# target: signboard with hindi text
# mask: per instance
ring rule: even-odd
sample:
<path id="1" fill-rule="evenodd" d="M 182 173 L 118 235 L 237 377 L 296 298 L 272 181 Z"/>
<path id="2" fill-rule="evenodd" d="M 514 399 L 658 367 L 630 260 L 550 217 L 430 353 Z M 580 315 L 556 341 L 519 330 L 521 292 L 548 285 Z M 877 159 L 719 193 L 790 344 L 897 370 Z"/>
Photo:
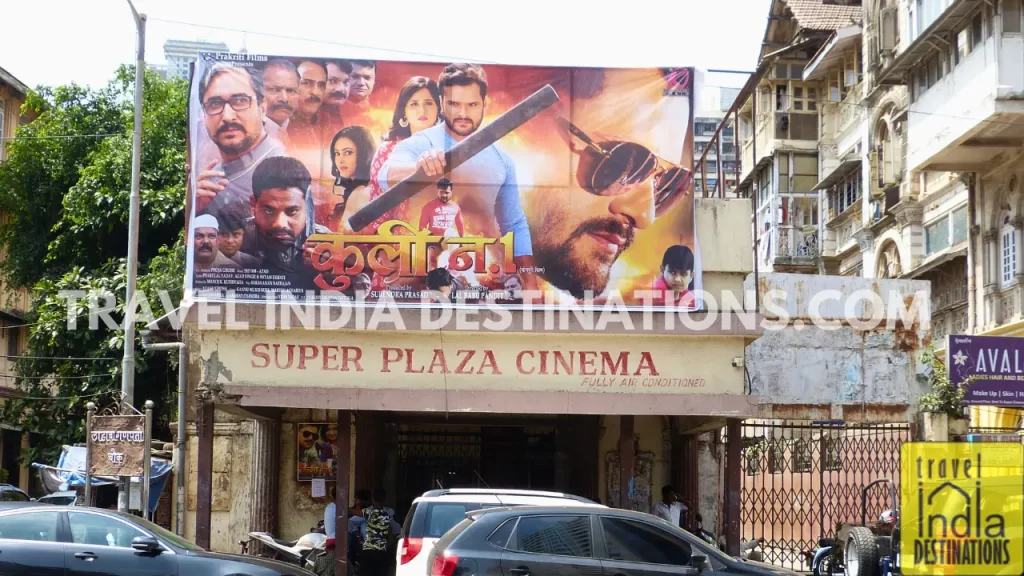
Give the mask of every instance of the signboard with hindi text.
<path id="1" fill-rule="evenodd" d="M 93 416 L 90 433 L 87 439 L 90 465 L 88 473 L 92 476 L 119 476 L 142 477 L 145 469 L 145 450 L 146 428 L 145 416 Z"/>
<path id="2" fill-rule="evenodd" d="M 701 262 L 694 225 L 692 100 L 698 83 L 693 67 L 627 69 L 360 60 L 203 52 L 196 63 L 190 95 L 190 185 L 186 285 L 201 300 L 395 301 L 400 306 L 435 305 L 439 301 L 517 309 L 527 306 L 599 305 L 616 298 L 632 309 L 689 310 L 700 308 Z"/>

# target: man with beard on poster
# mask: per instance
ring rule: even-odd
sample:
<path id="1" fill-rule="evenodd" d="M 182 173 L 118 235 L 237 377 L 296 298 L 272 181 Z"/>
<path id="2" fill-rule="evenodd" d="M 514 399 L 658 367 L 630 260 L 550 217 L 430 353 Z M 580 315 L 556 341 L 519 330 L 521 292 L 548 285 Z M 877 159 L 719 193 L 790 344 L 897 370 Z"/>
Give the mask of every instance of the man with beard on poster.
<path id="1" fill-rule="evenodd" d="M 327 73 L 325 67 L 319 63 L 311 60 L 304 60 L 296 67 L 300 77 L 298 94 L 299 102 L 288 130 L 289 137 L 295 146 L 311 147 L 319 151 L 322 143 L 320 124 L 320 112 L 327 89 Z"/>
<path id="2" fill-rule="evenodd" d="M 310 188 L 311 176 L 303 164 L 294 158 L 286 157 L 270 158 L 258 166 L 253 175 L 253 193 L 251 204 L 258 244 L 258 256 L 261 260 L 261 266 L 274 274 L 285 275 L 291 289 L 313 289 L 313 271 L 303 254 L 303 248 L 310 233 L 323 233 L 330 232 L 323 226 L 311 225 L 313 216 L 312 199 Z"/>
<path id="3" fill-rule="evenodd" d="M 224 268 L 235 269 L 241 267 L 236 263 L 232 261 L 219 251 L 219 224 L 217 218 L 209 214 L 205 214 L 197 217 L 193 223 L 194 261 L 196 270 L 205 270 L 217 268 Z"/>
<path id="4" fill-rule="evenodd" d="M 249 203 L 252 193 L 252 169 L 267 158 L 285 155 L 284 145 L 266 134 L 262 112 L 263 94 L 262 78 L 246 69 L 216 62 L 207 69 L 200 81 L 199 90 L 204 122 L 207 133 L 219 151 L 220 158 L 208 161 L 196 177 L 196 213 L 203 213 L 208 207 L 213 213 L 231 202 Z"/>
<path id="5" fill-rule="evenodd" d="M 575 183 L 559 193 L 531 193 L 529 215 L 531 229 L 544 232 L 534 236 L 534 254 L 542 279 L 579 302 L 589 294 L 596 297 L 607 289 L 613 265 L 634 241 L 637 231 L 645 229 L 689 191 L 691 174 L 688 170 L 658 157 L 647 146 L 621 138 L 588 134 L 561 116 L 556 122 L 576 160 Z"/>
<path id="6" fill-rule="evenodd" d="M 379 187 L 385 192 L 421 168 L 432 183 L 444 175 L 456 184 L 456 194 L 466 194 L 454 199 L 455 204 L 464 205 L 466 201 L 492 197 L 494 217 L 501 235 L 513 232 L 513 261 L 517 267 L 533 271 L 533 253 L 530 229 L 520 203 L 515 164 L 494 143 L 446 175 L 446 152 L 480 128 L 484 116 L 487 92 L 487 79 L 484 70 L 476 64 L 455 63 L 446 66 L 440 75 L 438 84 L 441 89 L 444 123 L 425 129 L 398 143 L 387 162 L 378 173 Z M 522 274 L 524 281 L 531 290 L 535 284 L 535 276 L 531 272 Z"/>
<path id="7" fill-rule="evenodd" d="M 343 107 L 350 95 L 350 85 L 352 66 L 347 60 L 328 60 L 326 64 L 327 80 L 325 99 L 320 108 L 320 121 L 323 134 L 334 134 L 352 122 L 346 122 L 343 112 Z"/>

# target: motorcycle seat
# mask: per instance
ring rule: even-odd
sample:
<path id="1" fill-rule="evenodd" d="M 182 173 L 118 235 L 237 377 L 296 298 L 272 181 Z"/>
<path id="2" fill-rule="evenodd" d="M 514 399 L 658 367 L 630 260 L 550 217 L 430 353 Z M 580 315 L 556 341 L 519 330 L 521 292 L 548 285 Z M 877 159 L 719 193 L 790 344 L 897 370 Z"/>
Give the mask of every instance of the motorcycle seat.
<path id="1" fill-rule="evenodd" d="M 298 540 L 287 541 L 273 538 L 274 542 L 284 547 L 291 548 L 295 546 Z"/>
<path id="2" fill-rule="evenodd" d="M 823 538 L 818 541 L 819 547 L 828 547 L 837 545 L 838 541 L 832 538 Z"/>

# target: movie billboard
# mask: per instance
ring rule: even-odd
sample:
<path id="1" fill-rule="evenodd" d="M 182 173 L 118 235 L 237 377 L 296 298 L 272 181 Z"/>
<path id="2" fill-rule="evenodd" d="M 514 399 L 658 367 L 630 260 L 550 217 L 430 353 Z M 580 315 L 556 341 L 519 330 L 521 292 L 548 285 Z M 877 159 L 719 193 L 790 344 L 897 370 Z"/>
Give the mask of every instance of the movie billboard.
<path id="1" fill-rule="evenodd" d="M 203 53 L 195 66 L 190 95 L 190 201 L 186 288 L 205 299 L 393 302 L 410 305 L 444 301 L 473 305 L 591 305 L 616 300 L 633 309 L 695 309 L 701 282 L 700 257 L 694 227 L 692 109 L 696 81 L 693 68 L 607 69 L 356 60 Z"/>
<path id="2" fill-rule="evenodd" d="M 336 424 L 320 423 L 300 423 L 297 428 L 296 444 L 297 481 L 309 481 L 320 478 L 330 481 L 336 480 L 337 471 L 338 429 Z"/>

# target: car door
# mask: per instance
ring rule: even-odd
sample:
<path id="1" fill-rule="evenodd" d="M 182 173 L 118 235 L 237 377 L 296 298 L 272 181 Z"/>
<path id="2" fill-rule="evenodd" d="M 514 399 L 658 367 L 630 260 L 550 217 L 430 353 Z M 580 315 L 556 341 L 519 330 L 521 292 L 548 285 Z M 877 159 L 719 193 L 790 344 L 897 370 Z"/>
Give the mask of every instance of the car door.
<path id="1" fill-rule="evenodd" d="M 502 576 L 599 576 L 603 573 L 600 561 L 593 556 L 591 517 L 585 514 L 555 514 L 551 515 L 525 515 L 521 517 L 501 556 Z"/>
<path id="2" fill-rule="evenodd" d="M 34 508 L 18 510 L 0 516 L 0 574 L 16 574 L 30 576 L 63 576 L 65 572 L 63 545 L 60 540 L 61 510 L 45 509 L 38 511 Z"/>
<path id="3" fill-rule="evenodd" d="M 91 511 L 67 511 L 69 541 L 65 546 L 65 561 L 68 576 L 114 576 L 125 574 L 155 576 L 177 576 L 177 556 L 166 547 L 161 553 L 140 552 L 131 548 L 134 537 L 153 537 L 127 521 L 114 516 Z"/>
<path id="4" fill-rule="evenodd" d="M 691 565 L 694 551 L 689 542 L 651 523 L 620 517 L 600 515 L 599 520 L 599 529 L 602 537 L 599 546 L 604 576 L 697 576 L 700 572 Z"/>

